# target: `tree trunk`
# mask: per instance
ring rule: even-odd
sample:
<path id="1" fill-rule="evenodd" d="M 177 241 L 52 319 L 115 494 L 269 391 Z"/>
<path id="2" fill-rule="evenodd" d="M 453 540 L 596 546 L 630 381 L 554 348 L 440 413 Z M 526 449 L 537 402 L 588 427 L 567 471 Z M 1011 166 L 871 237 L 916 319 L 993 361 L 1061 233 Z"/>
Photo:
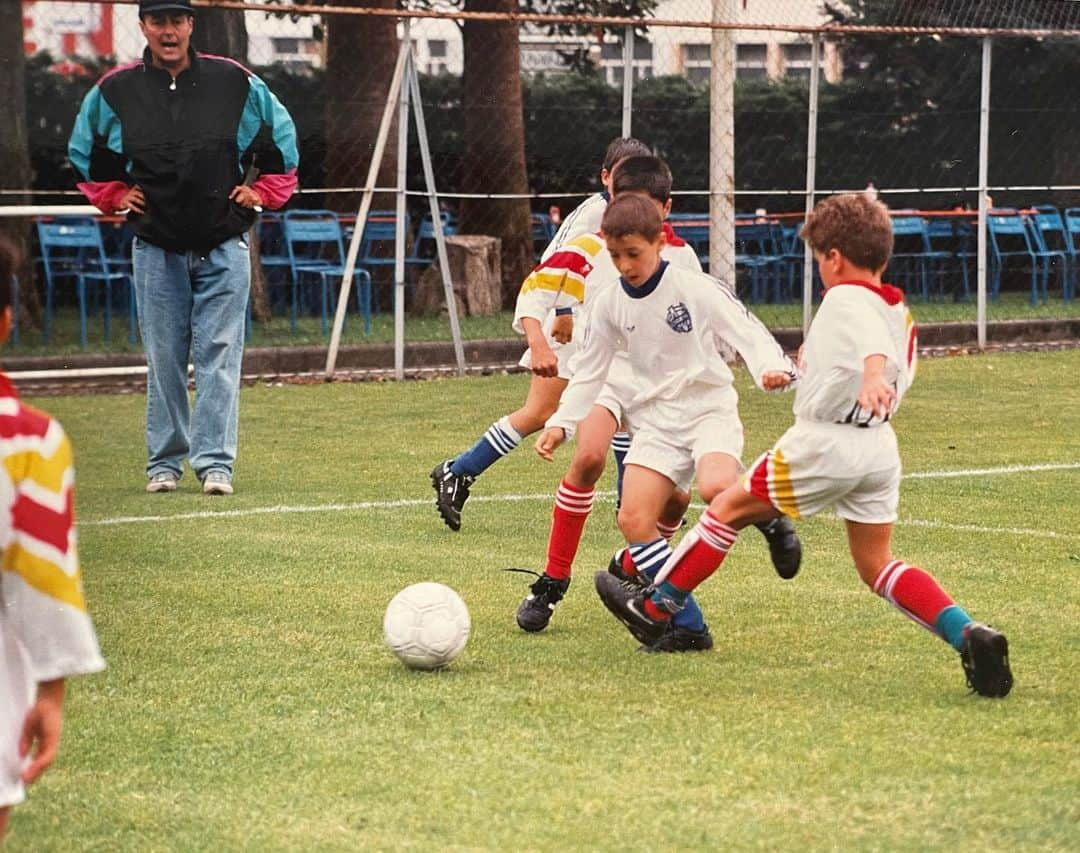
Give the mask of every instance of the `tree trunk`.
<path id="1" fill-rule="evenodd" d="M 327 187 L 359 187 L 364 185 L 370 164 L 399 48 L 395 19 L 388 17 L 372 17 L 349 15 L 329 15 L 325 17 L 327 33 L 327 60 L 325 118 L 327 152 L 325 162 Z M 391 186 L 396 182 L 396 119 L 391 129 L 377 180 L 378 186 Z M 329 194 L 325 206 L 342 211 L 357 211 L 361 194 Z M 394 0 L 345 0 L 337 5 L 376 8 L 395 8 Z M 395 200 L 389 195 L 375 195 L 372 209 L 392 206 Z"/>
<path id="2" fill-rule="evenodd" d="M 23 49 L 23 22 L 21 5 L 17 3 L 1 3 L 0 8 L 0 104 L 4 104 L 4 116 L 0 123 L 0 189 L 28 189 L 31 185 L 31 173 L 26 115 L 25 68 Z M 15 244 L 23 259 L 16 273 L 20 282 L 20 306 L 24 320 L 28 319 L 36 325 L 40 323 L 41 307 L 33 281 L 33 269 L 30 259 L 30 224 L 27 219 L 2 217 L 0 221 L 0 228 Z M 3 196 L 3 204 L 30 204 L 29 196 Z"/>
<path id="3" fill-rule="evenodd" d="M 217 8 L 200 8 L 197 13 L 195 28 L 192 38 L 192 44 L 201 52 L 231 58 L 246 65 L 248 61 L 248 36 L 246 28 L 245 13 L 241 10 L 233 10 Z"/>
<path id="4" fill-rule="evenodd" d="M 464 25 L 464 157 L 463 190 L 467 193 L 527 193 L 519 39 L 517 23 L 468 20 Z M 481 233 L 501 238 L 503 306 L 512 306 L 521 283 L 534 264 L 529 203 L 527 199 L 464 199 L 462 205 L 461 233 Z M 515 12 L 518 7 L 517 0 L 466 0 L 465 7 L 470 12 Z"/>

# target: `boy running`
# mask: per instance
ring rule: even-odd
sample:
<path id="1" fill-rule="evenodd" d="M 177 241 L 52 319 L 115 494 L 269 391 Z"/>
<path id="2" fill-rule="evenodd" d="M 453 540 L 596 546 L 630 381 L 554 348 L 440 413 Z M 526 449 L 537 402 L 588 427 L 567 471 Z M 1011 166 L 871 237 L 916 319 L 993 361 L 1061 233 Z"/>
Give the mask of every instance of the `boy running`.
<path id="1" fill-rule="evenodd" d="M 610 197 L 612 169 L 624 157 L 651 153 L 645 144 L 633 138 L 616 138 L 608 145 L 600 175 L 606 190 L 590 197 L 567 217 L 537 266 L 522 285 L 515 312 L 514 330 L 526 337 L 528 348 L 519 363 L 533 372 L 526 399 L 521 408 L 497 420 L 466 451 L 437 465 L 430 474 L 438 511 L 448 527 L 455 532 L 461 528 L 461 513 L 475 479 L 518 446 L 523 438 L 539 430 L 554 410 L 570 376 L 567 363 L 577 346 L 574 331 L 574 309 L 586 300 L 586 279 L 591 271 L 593 258 L 603 246 L 595 235 Z"/>
<path id="2" fill-rule="evenodd" d="M 598 296 L 590 309 L 587 339 L 559 408 L 536 443 L 536 450 L 545 460 L 583 421 L 603 390 L 617 352 L 625 351 L 632 371 L 634 394 L 624 411 L 633 438 L 626 462 L 625 493 L 617 520 L 629 547 L 623 571 L 650 576 L 666 562 L 671 550 L 658 524 L 678 488 L 687 491 L 696 473 L 697 487 L 707 501 L 734 481 L 739 471 L 743 437 L 732 373 L 719 350 L 721 340 L 736 348 L 762 390 L 783 389 L 792 382 L 796 369 L 769 332 L 721 283 L 703 274 L 674 268 L 661 258 L 663 236 L 661 216 L 649 201 L 636 195 L 619 196 L 608 206 L 602 225 L 606 246 L 621 278 Z M 663 630 L 637 633 L 646 651 L 692 651 L 712 648 L 712 638 L 695 604 L 678 620 L 670 620 Z M 621 587 L 625 582 L 610 573 L 612 582 Z"/>
<path id="3" fill-rule="evenodd" d="M 538 576 L 516 614 L 519 627 L 528 632 L 542 631 L 549 623 L 555 607 L 568 590 L 573 562 L 595 497 L 595 485 L 603 474 L 608 447 L 624 435 L 626 448 L 616 452 L 617 460 L 629 450 L 630 436 L 617 431 L 632 400 L 640 389 L 625 352 L 616 352 L 603 389 L 576 430 L 574 458 L 557 491 L 544 572 Z M 670 213 L 671 172 L 661 158 L 641 156 L 625 158 L 615 167 L 612 186 L 616 198 L 632 192 L 632 187 L 644 187 L 663 219 Z M 802 551 L 790 520 L 781 518 L 762 525 L 776 570 L 784 579 L 795 577 Z M 656 527 L 667 542 L 678 530 L 691 497 L 688 491 L 677 489 L 662 511 Z M 661 258 L 681 268 L 701 273 L 695 250 L 665 228 Z M 600 253 L 589 279 L 594 301 L 619 275 L 606 251 Z M 610 570 L 617 574 L 637 574 L 629 549 L 620 549 L 613 558 Z M 646 577 L 651 577 L 662 563 L 654 560 L 669 553 L 661 548 L 644 567 Z M 622 495 L 622 471 L 620 466 L 617 494 Z M 575 370 L 580 351 L 570 363 L 571 373 Z M 716 283 L 709 279 L 704 285 L 711 293 Z"/>
<path id="4" fill-rule="evenodd" d="M 842 194 L 821 202 L 807 220 L 801 235 L 812 248 L 826 292 L 806 339 L 800 361 L 802 373 L 794 404 L 796 421 L 771 450 L 761 455 L 739 483 L 716 496 L 648 590 L 629 590 L 603 572 L 596 576 L 597 591 L 607 607 L 636 635 L 659 636 L 685 606 L 691 592 L 720 566 L 744 525 L 785 514 L 799 520 L 831 506 L 846 523 L 849 546 L 859 577 L 874 591 L 914 621 L 938 635 L 959 652 L 968 685 L 982 696 L 1005 697 L 1013 684 L 1005 635 L 972 620 L 925 571 L 894 557 L 890 538 L 897 513 L 901 465 L 891 419 L 914 378 L 916 363 L 915 327 L 900 290 L 880 281 L 894 245 L 890 217 L 885 206 L 860 194 Z"/>

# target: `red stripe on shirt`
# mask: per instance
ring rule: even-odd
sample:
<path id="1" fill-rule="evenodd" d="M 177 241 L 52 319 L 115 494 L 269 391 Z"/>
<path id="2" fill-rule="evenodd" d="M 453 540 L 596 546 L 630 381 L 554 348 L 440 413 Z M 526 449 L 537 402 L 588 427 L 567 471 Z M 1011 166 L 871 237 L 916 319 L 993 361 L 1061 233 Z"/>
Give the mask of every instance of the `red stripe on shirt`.
<path id="1" fill-rule="evenodd" d="M 18 533 L 24 533 L 33 538 L 46 543 L 63 553 L 67 553 L 69 545 L 69 535 L 73 524 L 72 489 L 68 488 L 65 495 L 63 512 L 57 512 L 36 502 L 24 494 L 19 494 L 12 507 L 11 513 L 12 527 Z"/>
<path id="2" fill-rule="evenodd" d="M 587 258 L 574 252 L 566 251 L 557 251 L 548 260 L 540 264 L 535 268 L 534 273 L 546 270 L 554 272 L 565 270 L 579 274 L 584 278 L 592 270 L 592 262 Z"/>
<path id="3" fill-rule="evenodd" d="M 881 297 L 888 305 L 893 306 L 904 302 L 904 295 L 903 291 L 896 287 L 888 284 L 875 284 L 864 281 L 855 280 L 855 281 L 840 282 L 836 286 L 848 285 L 862 287 L 875 293 Z"/>

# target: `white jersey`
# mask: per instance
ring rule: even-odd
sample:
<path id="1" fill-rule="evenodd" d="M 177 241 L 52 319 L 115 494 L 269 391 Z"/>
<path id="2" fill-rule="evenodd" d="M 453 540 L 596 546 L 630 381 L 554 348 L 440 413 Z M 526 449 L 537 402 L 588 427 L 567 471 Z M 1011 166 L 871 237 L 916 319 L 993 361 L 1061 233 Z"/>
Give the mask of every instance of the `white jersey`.
<path id="1" fill-rule="evenodd" d="M 586 339 L 571 382 L 563 394 L 559 409 L 546 425 L 563 428 L 569 436 L 585 416 L 604 385 L 612 361 L 620 350 L 627 352 L 637 390 L 628 410 L 654 409 L 661 413 L 679 400 L 699 400 L 701 409 L 730 404 L 734 376 L 720 353 L 721 340 L 737 348 L 760 387 L 762 374 L 773 370 L 795 374 L 795 367 L 771 334 L 720 282 L 704 274 L 681 270 L 664 261 L 656 274 L 641 288 L 630 287 L 621 281 L 601 294 L 591 306 Z"/>
<path id="2" fill-rule="evenodd" d="M 886 356 L 885 378 L 896 390 L 895 411 L 915 376 L 917 355 L 916 328 L 901 291 L 889 285 L 877 286 L 862 282 L 850 282 L 833 286 L 827 290 L 809 331 L 802 351 L 801 372 L 793 408 L 797 420 L 875 426 L 885 421 L 861 409 L 857 402 L 863 379 L 865 358 L 877 354 Z"/>
<path id="3" fill-rule="evenodd" d="M 610 198 L 605 191 L 588 197 L 563 220 L 555 235 L 542 253 L 540 261 L 545 262 L 563 246 L 582 234 L 592 234 L 600 231 L 601 221 Z"/>

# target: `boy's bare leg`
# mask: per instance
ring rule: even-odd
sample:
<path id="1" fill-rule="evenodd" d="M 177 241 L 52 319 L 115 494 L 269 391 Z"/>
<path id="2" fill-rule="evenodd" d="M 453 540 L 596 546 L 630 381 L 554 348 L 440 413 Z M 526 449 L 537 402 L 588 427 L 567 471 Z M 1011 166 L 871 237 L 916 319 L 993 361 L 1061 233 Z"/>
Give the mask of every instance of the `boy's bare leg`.
<path id="1" fill-rule="evenodd" d="M 1008 644 L 1004 635 L 990 627 L 976 622 L 945 592 L 934 578 L 924 570 L 894 558 L 891 548 L 892 523 L 869 524 L 846 520 L 850 552 L 861 579 L 877 594 L 888 601 L 902 613 L 952 645 L 960 654 L 968 685 L 981 695 L 1001 698 L 1009 693 L 1013 680 L 1008 660 Z"/>
<path id="2" fill-rule="evenodd" d="M 461 526 L 461 513 L 475 479 L 497 461 L 515 449 L 524 437 L 538 431 L 555 411 L 560 397 L 568 382 L 562 378 L 532 375 L 526 399 L 522 407 L 492 424 L 471 447 L 454 458 L 443 461 L 432 470 L 430 477 L 436 496 L 436 507 L 447 526 L 456 532 Z"/>
<path id="3" fill-rule="evenodd" d="M 2 846 L 11 809 L 11 806 L 0 807 L 0 844 Z"/>
<path id="4" fill-rule="evenodd" d="M 618 425 L 612 413 L 602 406 L 594 406 L 578 426 L 573 460 L 556 493 L 547 551 L 547 562 L 544 571 L 531 586 L 529 593 L 517 609 L 516 620 L 519 627 L 530 633 L 543 631 L 549 623 L 556 605 L 562 600 L 570 584 L 572 567 L 595 496 L 595 485 L 603 473 L 608 448 Z"/>
<path id="5" fill-rule="evenodd" d="M 569 381 L 558 377 L 543 377 L 532 375 L 526 399 L 521 407 L 509 415 L 510 424 L 523 438 L 540 430 L 557 409 L 560 398 Z"/>

